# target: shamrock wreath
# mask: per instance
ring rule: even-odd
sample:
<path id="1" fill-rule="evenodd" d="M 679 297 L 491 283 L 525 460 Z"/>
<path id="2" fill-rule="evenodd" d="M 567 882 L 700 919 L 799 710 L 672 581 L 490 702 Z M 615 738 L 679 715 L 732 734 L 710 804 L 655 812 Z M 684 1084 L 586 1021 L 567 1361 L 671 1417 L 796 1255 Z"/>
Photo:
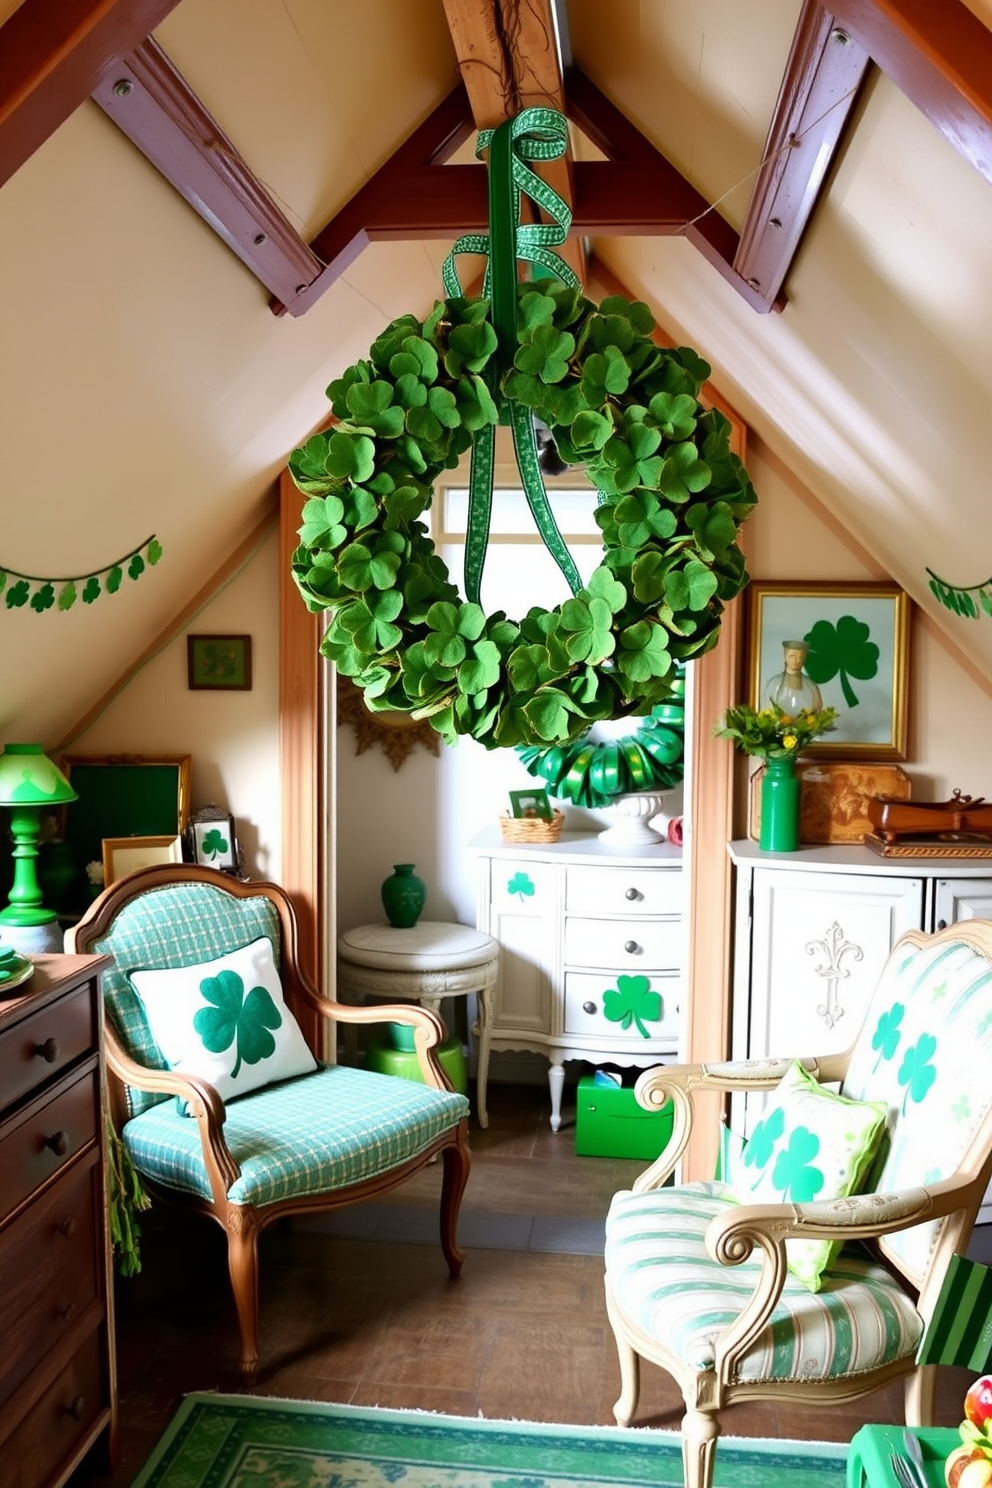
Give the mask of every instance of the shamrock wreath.
<path id="1" fill-rule="evenodd" d="M 488 748 L 578 740 L 598 720 L 647 713 L 670 694 L 678 663 L 703 654 L 716 643 L 724 604 L 740 592 L 748 578 L 735 536 L 756 501 L 747 471 L 729 446 L 729 421 L 697 400 L 710 368 L 691 349 L 662 349 L 650 338 L 654 323 L 647 305 L 614 295 L 597 307 L 575 288 L 547 278 L 517 289 L 517 349 L 494 392 L 485 377 L 498 343 L 485 297 L 440 300 L 423 324 L 411 314 L 393 321 L 360 360 L 327 389 L 337 426 L 313 436 L 290 456 L 290 472 L 307 499 L 292 573 L 310 609 L 331 611 L 321 651 L 362 689 L 368 706 L 428 719 L 448 742 L 467 734 Z M 596 518 L 603 533 L 604 558 L 585 586 L 554 610 L 533 607 L 518 621 L 461 598 L 421 521 L 440 471 L 453 467 L 481 432 L 491 432 L 502 415 L 543 422 L 567 464 L 583 467 L 600 494 Z"/>

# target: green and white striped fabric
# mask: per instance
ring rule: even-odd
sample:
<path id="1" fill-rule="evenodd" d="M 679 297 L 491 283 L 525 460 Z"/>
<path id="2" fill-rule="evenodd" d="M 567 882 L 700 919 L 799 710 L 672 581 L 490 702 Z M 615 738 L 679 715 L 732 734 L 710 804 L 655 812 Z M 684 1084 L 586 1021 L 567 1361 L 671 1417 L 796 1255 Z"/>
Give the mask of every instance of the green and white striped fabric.
<path id="1" fill-rule="evenodd" d="M 227 1195 L 234 1202 L 263 1206 L 288 1197 L 332 1191 L 385 1173 L 424 1151 L 437 1137 L 468 1115 L 469 1101 L 460 1094 L 436 1090 L 412 1080 L 336 1065 L 228 1102 L 224 1136 L 242 1171 Z M 198 1123 L 179 1113 L 172 1099 L 141 1112 L 124 1126 L 123 1140 L 139 1172 L 151 1179 L 207 1198 L 211 1197 L 203 1162 Z"/>
<path id="2" fill-rule="evenodd" d="M 755 1287 L 761 1261 L 752 1257 L 739 1266 L 725 1268 L 708 1256 L 704 1236 L 711 1219 L 735 1207 L 725 1184 L 713 1182 L 661 1188 L 641 1195 L 626 1191 L 615 1194 L 607 1219 L 605 1256 L 608 1282 L 622 1316 L 638 1329 L 663 1342 L 694 1371 L 712 1369 L 716 1338 L 738 1315 Z M 767 1326 L 741 1361 L 736 1378 L 742 1381 L 820 1379 L 853 1376 L 886 1362 L 915 1354 L 923 1324 L 915 1308 L 886 1270 L 853 1249 L 841 1252 L 815 1294 L 790 1274 Z"/>
<path id="3" fill-rule="evenodd" d="M 104 971 L 102 981 L 105 1009 L 126 1051 L 141 1064 L 162 1070 L 168 1067 L 152 1035 L 140 1000 L 128 978 L 134 970 L 174 968 L 199 964 L 248 945 L 265 935 L 272 943 L 276 968 L 280 962 L 280 926 L 277 911 L 265 896 L 241 900 L 210 884 L 187 883 L 152 890 L 127 903 L 115 918 L 106 935 L 91 946 L 95 953 L 112 955 L 115 963 Z M 171 1097 L 128 1089 L 129 1113 L 135 1115 Z"/>
<path id="4" fill-rule="evenodd" d="M 928 1184 L 953 1175 L 992 1101 L 992 967 L 986 958 L 961 941 L 947 941 L 940 944 L 905 945 L 895 948 L 880 977 L 852 1056 L 841 1094 L 853 1098 L 885 1101 L 889 1109 L 888 1134 L 883 1160 L 867 1186 L 874 1191 L 890 1191 Z M 942 1221 L 936 1221 L 886 1236 L 881 1245 L 918 1285 L 925 1273 Z"/>

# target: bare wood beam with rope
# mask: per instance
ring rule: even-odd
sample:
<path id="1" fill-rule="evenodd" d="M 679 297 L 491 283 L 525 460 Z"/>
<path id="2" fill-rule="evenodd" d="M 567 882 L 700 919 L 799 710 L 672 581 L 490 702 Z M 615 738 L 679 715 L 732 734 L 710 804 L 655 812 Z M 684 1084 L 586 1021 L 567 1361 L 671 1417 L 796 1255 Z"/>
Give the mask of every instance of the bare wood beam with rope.
<path id="1" fill-rule="evenodd" d="M 770 308 L 776 301 L 822 192 L 827 173 L 851 117 L 870 60 L 864 48 L 838 24 L 832 12 L 814 0 L 804 2 L 763 153 L 763 160 L 741 231 L 734 268 Z"/>

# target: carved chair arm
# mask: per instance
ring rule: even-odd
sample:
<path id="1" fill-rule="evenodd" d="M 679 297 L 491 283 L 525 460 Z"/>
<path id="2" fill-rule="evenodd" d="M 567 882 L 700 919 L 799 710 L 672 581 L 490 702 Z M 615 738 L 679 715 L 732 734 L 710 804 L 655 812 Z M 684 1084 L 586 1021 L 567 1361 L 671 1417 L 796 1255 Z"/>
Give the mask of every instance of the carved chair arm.
<path id="1" fill-rule="evenodd" d="M 371 1025 L 386 1022 L 414 1028 L 414 1046 L 421 1072 L 426 1083 L 432 1088 L 451 1090 L 453 1086 L 437 1055 L 437 1051 L 447 1034 L 446 1026 L 440 1016 L 432 1010 L 413 1003 L 361 1005 L 346 1004 L 322 996 L 302 981 L 306 1001 L 327 1022 Z"/>
<path id="2" fill-rule="evenodd" d="M 694 1119 L 693 1094 L 694 1090 L 755 1091 L 772 1089 L 779 1083 L 792 1063 L 793 1059 L 782 1058 L 681 1065 L 658 1065 L 644 1072 L 635 1083 L 635 1094 L 639 1104 L 650 1111 L 659 1111 L 670 1099 L 673 1104 L 673 1131 L 667 1146 L 654 1164 L 638 1177 L 632 1186 L 634 1192 L 645 1192 L 662 1185 L 675 1168 L 689 1141 Z M 840 1081 L 846 1072 L 849 1054 L 845 1053 L 806 1057 L 799 1060 L 819 1083 Z"/>
<path id="3" fill-rule="evenodd" d="M 115 1031 L 108 1020 L 105 1027 L 106 1063 L 113 1074 L 124 1083 L 146 1092 L 171 1094 L 187 1101 L 193 1117 L 198 1123 L 204 1162 L 215 1202 L 220 1202 L 242 1171 L 222 1136 L 227 1110 L 215 1086 L 200 1077 L 180 1074 L 172 1070 L 156 1070 L 140 1064 L 125 1052 Z"/>

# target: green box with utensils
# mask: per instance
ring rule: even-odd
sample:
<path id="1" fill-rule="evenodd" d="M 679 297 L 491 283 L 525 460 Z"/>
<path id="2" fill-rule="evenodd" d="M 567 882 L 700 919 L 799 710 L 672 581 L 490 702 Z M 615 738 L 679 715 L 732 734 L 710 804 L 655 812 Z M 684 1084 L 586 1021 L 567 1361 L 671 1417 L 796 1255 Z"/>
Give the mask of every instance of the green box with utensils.
<path id="1" fill-rule="evenodd" d="M 671 1135 L 673 1124 L 673 1109 L 670 1101 L 659 1112 L 648 1112 L 637 1101 L 632 1084 L 623 1084 L 623 1077 L 608 1071 L 598 1070 L 580 1077 L 576 1093 L 575 1151 L 579 1155 L 653 1160 L 661 1154 Z"/>

